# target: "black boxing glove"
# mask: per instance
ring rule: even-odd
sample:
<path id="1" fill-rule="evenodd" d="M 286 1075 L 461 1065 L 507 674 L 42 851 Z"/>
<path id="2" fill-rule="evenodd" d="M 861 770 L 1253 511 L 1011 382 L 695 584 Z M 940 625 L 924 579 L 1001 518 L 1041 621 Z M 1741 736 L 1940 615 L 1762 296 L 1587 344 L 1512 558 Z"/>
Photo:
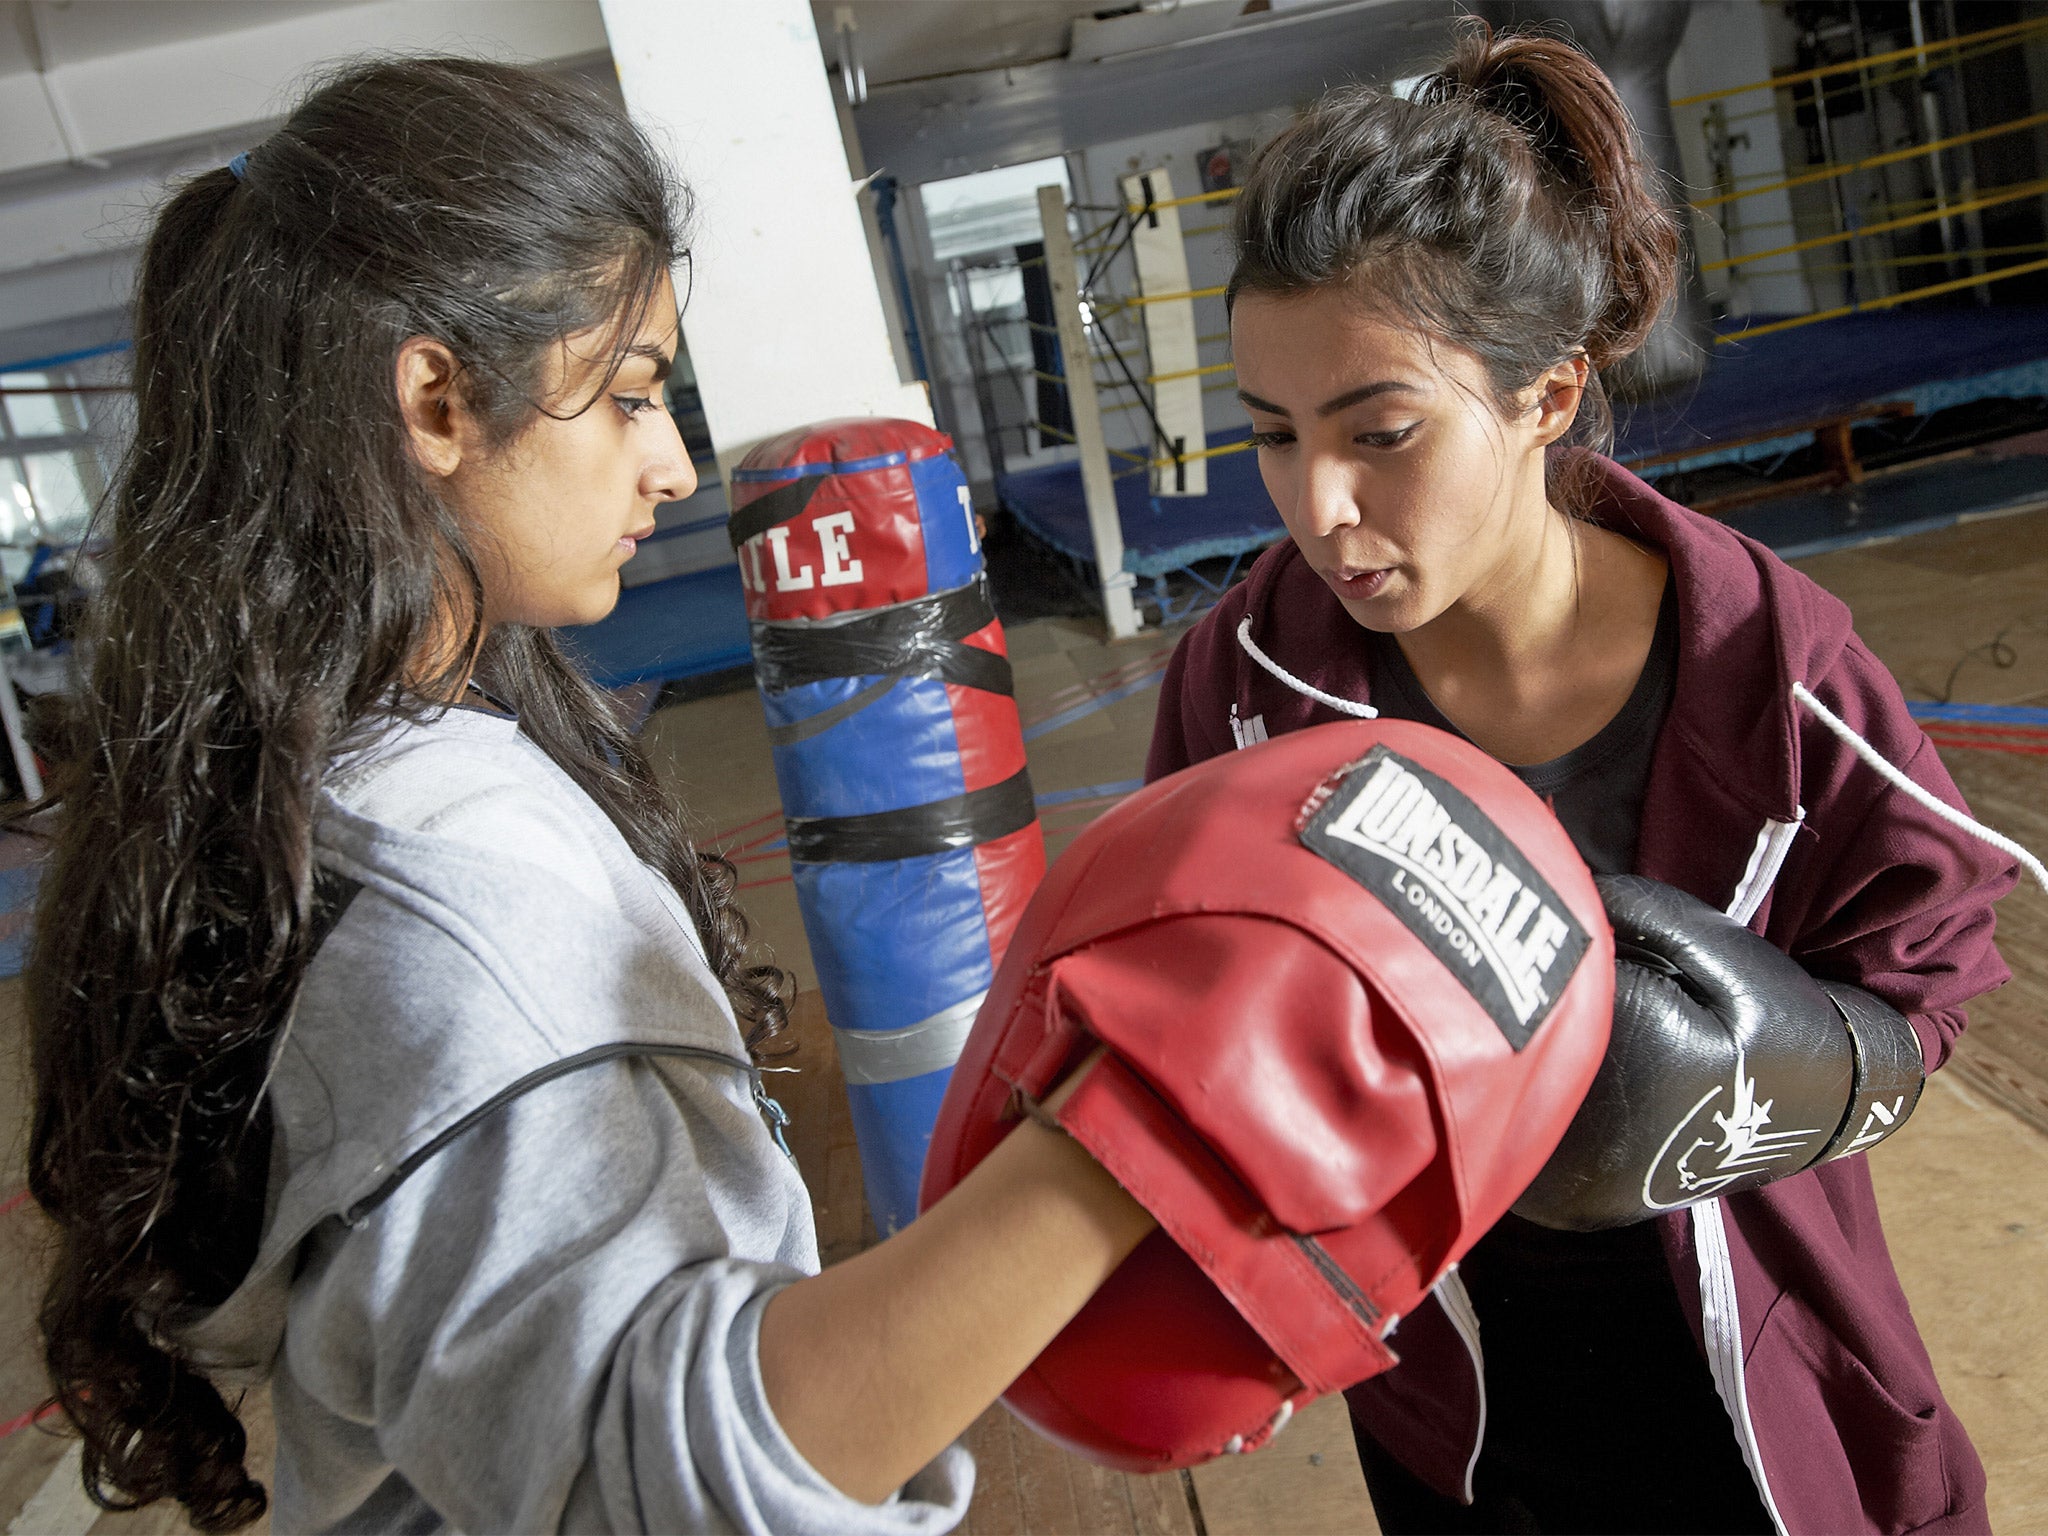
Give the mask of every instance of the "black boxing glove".
<path id="1" fill-rule="evenodd" d="M 1602 876 L 1596 879 L 1615 933 L 1617 976 L 1612 1037 L 1600 1072 L 1558 1149 L 1513 1209 L 1527 1219 L 1555 1229 L 1592 1230 L 1629 1224 L 1718 1195 L 1751 1189 L 1830 1159 L 1867 1150 L 1902 1125 L 1917 1102 L 1924 1080 L 1919 1039 L 1904 1016 L 1861 988 L 1814 979 L 1790 957 L 1728 916 L 1674 887 L 1637 876 Z"/>

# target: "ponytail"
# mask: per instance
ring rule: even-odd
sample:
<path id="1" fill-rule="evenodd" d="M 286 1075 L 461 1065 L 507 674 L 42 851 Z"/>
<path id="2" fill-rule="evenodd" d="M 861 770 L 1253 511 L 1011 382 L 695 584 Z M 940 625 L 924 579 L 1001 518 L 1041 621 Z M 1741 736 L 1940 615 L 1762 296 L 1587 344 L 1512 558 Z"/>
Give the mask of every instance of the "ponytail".
<path id="1" fill-rule="evenodd" d="M 1677 288 L 1680 235 L 1677 223 L 1656 190 L 1656 172 L 1644 157 L 1630 116 L 1610 80 L 1582 50 L 1557 38 L 1534 32 L 1494 35 L 1482 21 L 1467 26 L 1449 62 L 1424 82 L 1415 99 L 1431 106 L 1465 102 L 1512 125 L 1532 147 L 1549 192 L 1574 215 L 1597 223 L 1609 300 L 1584 343 L 1592 368 L 1603 371 L 1641 346 Z"/>

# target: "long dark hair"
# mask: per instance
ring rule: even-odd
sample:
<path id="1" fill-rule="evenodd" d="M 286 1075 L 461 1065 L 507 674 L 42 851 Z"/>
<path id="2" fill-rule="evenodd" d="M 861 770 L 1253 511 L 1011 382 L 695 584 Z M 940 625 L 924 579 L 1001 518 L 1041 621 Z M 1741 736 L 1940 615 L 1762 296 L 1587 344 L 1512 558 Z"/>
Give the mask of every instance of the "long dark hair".
<path id="1" fill-rule="evenodd" d="M 543 630 L 500 625 L 478 641 L 484 594 L 466 533 L 414 466 L 395 394 L 396 355 L 408 337 L 437 337 L 462 363 L 466 399 L 501 446 L 536 420 L 589 405 L 544 403 L 550 354 L 569 335 L 613 325 L 616 369 L 682 245 L 687 196 L 616 107 L 546 74 L 478 62 L 419 59 L 354 65 L 325 82 L 243 164 L 198 175 L 161 209 L 142 262 L 135 325 L 136 438 L 105 518 L 107 585 L 93 618 L 92 666 L 49 782 L 57 814 L 26 977 L 35 1076 L 30 1186 L 60 1235 L 40 1318 L 55 1397 L 83 1436 L 86 1491 L 109 1509 L 176 1497 L 202 1531 L 231 1531 L 261 1514 L 266 1496 L 244 1469 L 244 1430 L 214 1385 L 180 1356 L 165 1320 L 222 1301 L 246 1272 L 259 1238 L 269 1140 L 262 1089 L 282 1021 L 311 956 L 314 805 L 325 764 L 384 718 L 421 716 L 450 696 L 467 669 L 518 712 L 521 729 L 603 807 L 639 855 L 678 887 L 756 1048 L 785 1025 L 783 973 L 748 961 L 732 866 L 696 852 L 621 718 Z M 417 675 L 428 654 L 449 658 L 440 676 Z M 450 615 L 467 637 L 446 646 Z"/>
<path id="2" fill-rule="evenodd" d="M 1480 358 L 1502 410 L 1553 365 L 1582 352 L 1593 370 L 1568 442 L 1603 450 L 1610 444 L 1613 419 L 1598 376 L 1639 348 L 1678 288 L 1680 233 L 1617 92 L 1592 59 L 1566 41 L 1538 32 L 1497 34 L 1477 20 L 1468 22 L 1451 58 L 1404 99 L 1372 87 L 1331 91 L 1260 151 L 1233 214 L 1237 261 L 1227 292 L 1298 293 L 1339 284 Z M 1590 468 L 1583 456 L 1553 456 L 1553 462 Z"/>

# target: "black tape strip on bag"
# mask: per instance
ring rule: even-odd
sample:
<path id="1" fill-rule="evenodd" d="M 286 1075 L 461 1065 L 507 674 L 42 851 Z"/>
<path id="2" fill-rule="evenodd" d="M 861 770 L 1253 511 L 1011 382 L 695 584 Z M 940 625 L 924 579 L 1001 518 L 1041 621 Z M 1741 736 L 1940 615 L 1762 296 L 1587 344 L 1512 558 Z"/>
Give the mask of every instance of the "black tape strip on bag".
<path id="1" fill-rule="evenodd" d="M 1015 691 L 1007 658 L 961 643 L 996 619 L 985 576 L 978 575 L 963 587 L 887 607 L 838 624 L 754 622 L 750 625 L 757 680 L 764 691 L 779 692 L 833 677 L 938 676 L 948 682 L 1007 696 Z"/>
<path id="2" fill-rule="evenodd" d="M 1009 779 L 983 789 L 903 809 L 844 817 L 787 817 L 786 824 L 790 859 L 803 863 L 896 861 L 981 845 L 1023 830 L 1037 817 L 1028 769 L 1021 769 Z"/>
<path id="3" fill-rule="evenodd" d="M 802 515 L 826 476 L 806 475 L 781 485 L 729 514 L 728 533 L 731 546 L 734 550 L 773 527 Z"/>

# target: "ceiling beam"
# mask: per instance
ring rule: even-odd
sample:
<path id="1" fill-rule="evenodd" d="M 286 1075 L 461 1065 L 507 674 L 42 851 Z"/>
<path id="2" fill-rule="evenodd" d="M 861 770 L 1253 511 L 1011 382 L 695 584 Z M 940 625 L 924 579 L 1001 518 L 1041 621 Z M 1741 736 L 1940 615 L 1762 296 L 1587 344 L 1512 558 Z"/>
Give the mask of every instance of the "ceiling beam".
<path id="1" fill-rule="evenodd" d="M 875 87 L 853 116 L 866 161 L 911 185 L 1051 156 L 1075 149 L 1306 100 L 1339 83 L 1391 79 L 1416 60 L 1442 52 L 1452 0 L 1353 0 L 1326 10 L 1275 14 L 1273 20 L 1095 60 L 1076 58 Z"/>
<path id="2" fill-rule="evenodd" d="M 608 45 L 596 0 L 368 0 L 361 4 L 297 14 L 228 31 L 0 76 L 0 177 L 128 156 L 165 144 L 251 129 L 282 117 L 303 78 L 317 66 L 373 49 L 388 53 L 443 52 L 530 62 L 557 62 L 605 52 Z M 262 17 L 263 8 L 251 5 L 247 14 Z M 67 123 L 76 142 L 67 146 Z"/>
<path id="3" fill-rule="evenodd" d="M 363 3 L 294 14 L 229 31 L 76 60 L 42 58 L 48 68 L 0 76 L 0 280 L 0 337 L 62 340 L 122 314 L 130 298 L 139 249 L 167 185 L 218 164 L 270 131 L 315 69 L 363 53 L 449 53 L 560 66 L 610 56 L 597 0 L 367 0 Z M 267 12 L 252 4 L 242 9 L 253 19 Z"/>
<path id="4" fill-rule="evenodd" d="M 65 327 L 68 322 L 124 311 L 132 293 L 139 253 L 132 248 L 105 252 L 62 264 L 0 274 L 0 335 L 49 329 L 60 351 L 79 345 Z M 5 362 L 22 355 L 10 347 Z"/>
<path id="5" fill-rule="evenodd" d="M 96 256 L 113 249 L 137 245 L 146 237 L 150 217 L 168 185 L 223 162 L 220 154 L 204 151 L 163 158 L 146 167 L 128 167 L 125 174 L 102 174 L 81 185 L 68 179 L 43 189 L 21 191 L 0 201 L 0 275 Z"/>

